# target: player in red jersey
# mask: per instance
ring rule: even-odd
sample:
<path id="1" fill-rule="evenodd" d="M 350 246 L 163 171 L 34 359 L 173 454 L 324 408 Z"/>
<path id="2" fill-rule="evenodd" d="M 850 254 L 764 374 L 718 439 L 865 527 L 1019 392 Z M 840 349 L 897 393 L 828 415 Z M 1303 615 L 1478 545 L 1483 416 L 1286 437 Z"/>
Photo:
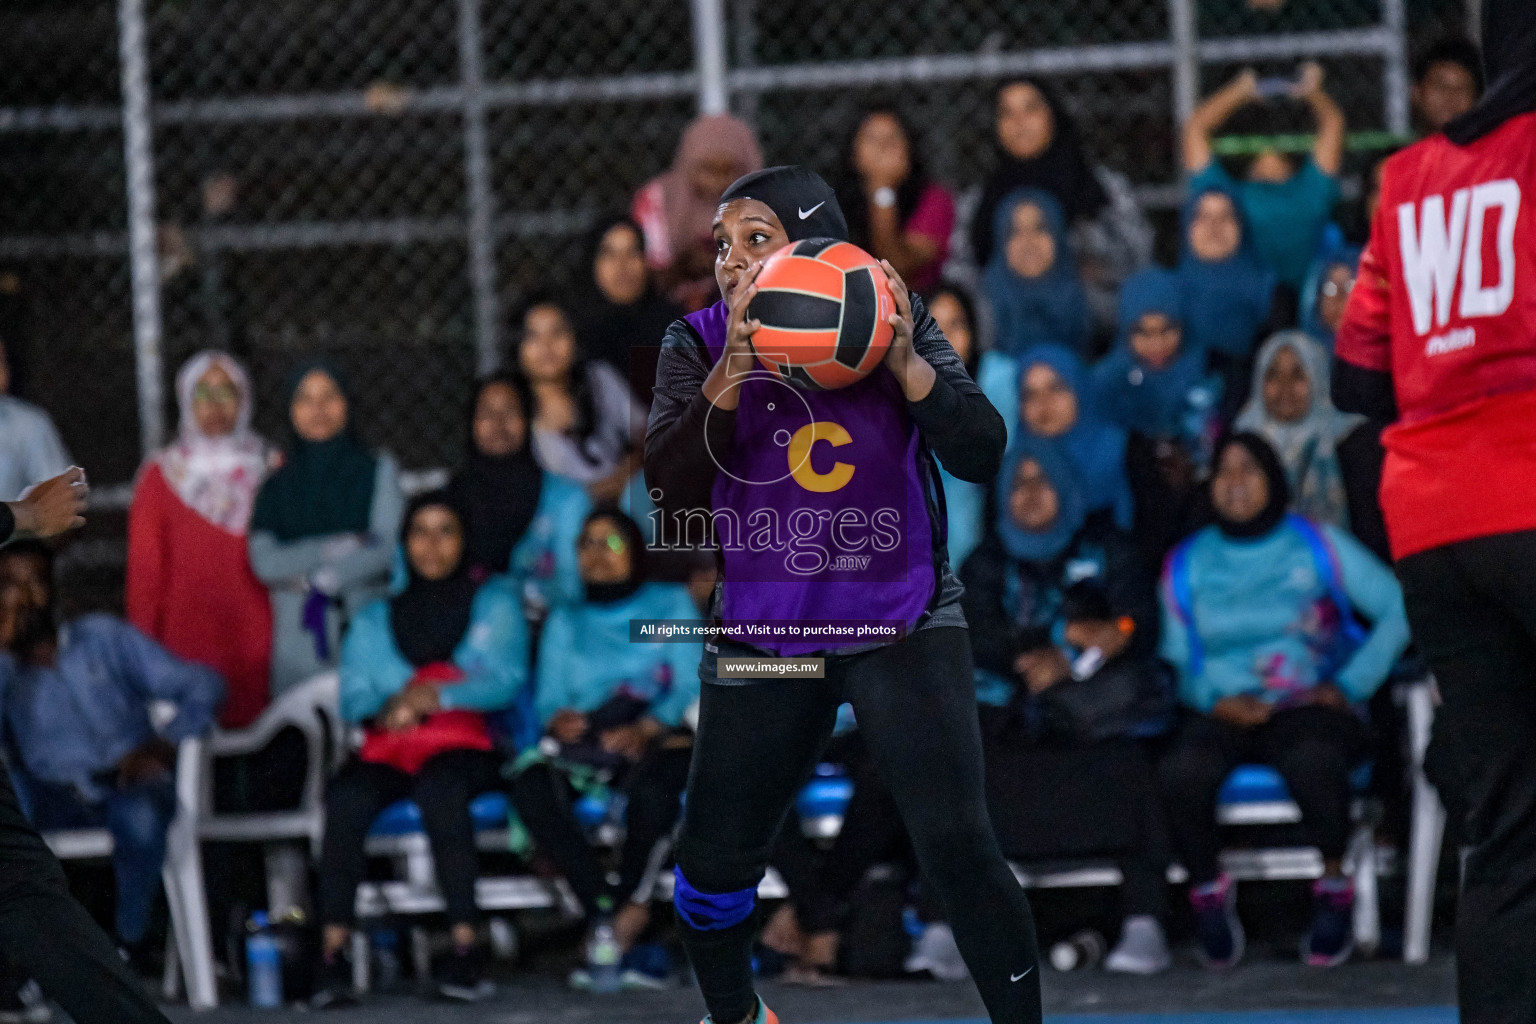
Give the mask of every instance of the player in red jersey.
<path id="1" fill-rule="evenodd" d="M 1415 639 L 1434 669 L 1444 701 L 1441 712 L 1466 787 L 1473 849 L 1466 867 L 1458 924 L 1458 985 L 1465 1024 L 1536 1022 L 1536 5 L 1527 0 L 1483 0 L 1488 92 L 1472 111 L 1388 161 L 1372 233 L 1336 343 L 1335 404 L 1388 422 L 1381 500 Z"/>

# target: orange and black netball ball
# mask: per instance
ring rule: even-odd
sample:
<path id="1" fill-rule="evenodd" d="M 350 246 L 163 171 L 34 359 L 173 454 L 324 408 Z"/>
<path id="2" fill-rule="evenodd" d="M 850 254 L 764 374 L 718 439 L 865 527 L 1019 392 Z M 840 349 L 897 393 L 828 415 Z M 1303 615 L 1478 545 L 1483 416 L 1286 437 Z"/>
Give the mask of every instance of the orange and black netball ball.
<path id="1" fill-rule="evenodd" d="M 790 385 L 810 390 L 827 390 L 850 386 L 871 372 L 884 359 L 894 334 L 888 319 L 895 309 L 886 274 L 874 257 L 851 243 L 829 239 L 806 239 L 781 249 L 768 259 L 756 279 L 757 290 L 747 315 L 762 322 L 750 341 L 760 364 Z"/>

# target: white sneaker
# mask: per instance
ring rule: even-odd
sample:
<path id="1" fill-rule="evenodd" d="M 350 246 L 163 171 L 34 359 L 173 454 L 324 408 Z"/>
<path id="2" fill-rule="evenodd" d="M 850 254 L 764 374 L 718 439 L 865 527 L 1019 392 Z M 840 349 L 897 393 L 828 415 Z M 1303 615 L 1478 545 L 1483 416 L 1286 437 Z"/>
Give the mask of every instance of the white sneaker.
<path id="1" fill-rule="evenodd" d="M 1154 975 L 1171 968 L 1172 961 L 1165 934 L 1157 918 L 1147 915 L 1138 915 L 1125 919 L 1119 942 L 1104 961 L 1106 971 L 1139 975 Z"/>
<path id="2" fill-rule="evenodd" d="M 955 942 L 950 926 L 943 923 L 935 923 L 926 926 L 913 951 L 904 964 L 906 970 L 913 973 L 927 971 L 940 981 L 963 981 L 969 978 L 969 972 Z"/>

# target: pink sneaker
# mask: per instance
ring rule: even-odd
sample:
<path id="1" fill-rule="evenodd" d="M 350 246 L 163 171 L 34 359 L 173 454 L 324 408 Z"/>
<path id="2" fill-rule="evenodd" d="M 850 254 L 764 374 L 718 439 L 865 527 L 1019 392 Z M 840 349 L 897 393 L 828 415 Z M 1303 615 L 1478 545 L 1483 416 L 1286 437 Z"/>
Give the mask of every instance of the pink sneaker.
<path id="1" fill-rule="evenodd" d="M 1242 958 L 1245 947 L 1245 936 L 1236 911 L 1236 887 L 1231 877 L 1223 873 L 1215 881 L 1191 888 L 1189 898 L 1195 913 L 1197 948 L 1197 954 L 1203 965 L 1211 970 L 1224 970 L 1235 966 Z"/>

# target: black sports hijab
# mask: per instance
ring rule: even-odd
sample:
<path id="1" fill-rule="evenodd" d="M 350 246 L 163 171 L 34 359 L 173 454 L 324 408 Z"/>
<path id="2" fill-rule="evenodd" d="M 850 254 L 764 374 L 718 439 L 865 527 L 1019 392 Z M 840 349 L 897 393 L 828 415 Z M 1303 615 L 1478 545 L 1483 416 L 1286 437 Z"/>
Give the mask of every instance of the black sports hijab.
<path id="1" fill-rule="evenodd" d="M 848 239 L 848 225 L 833 189 L 814 171 L 799 165 L 785 165 L 763 169 L 740 178 L 723 193 L 718 202 L 722 205 L 737 199 L 754 199 L 770 207 L 781 222 L 791 242 L 812 238 Z"/>
<path id="2" fill-rule="evenodd" d="M 1493 131 L 1510 118 L 1536 109 L 1536 4 L 1529 0 L 1483 0 L 1483 63 L 1488 87 L 1478 104 L 1446 127 L 1445 134 L 1456 145 L 1469 145 Z"/>

